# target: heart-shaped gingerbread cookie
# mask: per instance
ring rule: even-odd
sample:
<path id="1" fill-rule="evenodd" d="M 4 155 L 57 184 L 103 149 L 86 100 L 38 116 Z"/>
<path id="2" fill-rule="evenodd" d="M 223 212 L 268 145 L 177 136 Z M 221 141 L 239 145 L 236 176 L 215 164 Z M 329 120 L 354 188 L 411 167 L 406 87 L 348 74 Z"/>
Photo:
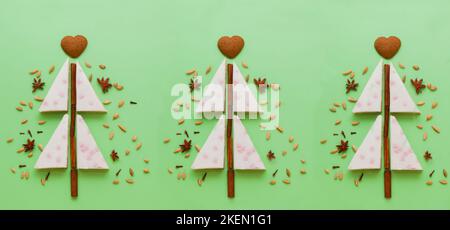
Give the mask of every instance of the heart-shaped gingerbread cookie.
<path id="1" fill-rule="evenodd" d="M 376 50 L 380 55 L 386 59 L 390 59 L 395 56 L 396 52 L 397 53 L 401 46 L 401 42 L 399 38 L 395 36 L 391 36 L 387 38 L 385 37 L 381 37 L 377 38 L 374 44 L 374 46 Z"/>
<path id="2" fill-rule="evenodd" d="M 65 53 L 72 58 L 76 58 L 80 56 L 86 48 L 88 44 L 88 40 L 83 36 L 82 35 L 78 35 L 74 37 L 72 36 L 65 36 L 61 41 L 61 46 Z"/>
<path id="3" fill-rule="evenodd" d="M 241 51 L 243 49 L 244 45 L 244 39 L 241 37 L 236 35 L 231 37 L 225 36 L 221 37 L 218 41 L 218 47 L 222 54 L 231 59 L 235 58 Z"/>

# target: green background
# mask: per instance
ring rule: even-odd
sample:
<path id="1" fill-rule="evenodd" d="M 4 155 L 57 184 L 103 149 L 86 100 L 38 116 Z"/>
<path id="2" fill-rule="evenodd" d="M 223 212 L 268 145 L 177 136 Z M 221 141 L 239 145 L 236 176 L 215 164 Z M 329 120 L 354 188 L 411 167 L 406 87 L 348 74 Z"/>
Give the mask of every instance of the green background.
<path id="1" fill-rule="evenodd" d="M 5 209 L 450 209 L 450 190 L 437 182 L 442 178 L 442 169 L 449 166 L 448 136 L 450 111 L 447 90 L 449 85 L 450 43 L 450 1 L 359 1 L 301 1 L 297 0 L 275 1 L 248 0 L 244 1 L 195 0 L 133 1 L 90 1 L 4 0 L 0 9 L 0 75 L 2 79 L 0 149 L 0 208 Z M 170 108 L 175 99 L 170 93 L 173 84 L 189 82 L 184 72 L 195 67 L 202 73 L 210 65 L 215 69 L 223 58 L 215 46 L 219 36 L 238 34 L 245 38 L 246 46 L 236 60 L 248 62 L 249 69 L 240 68 L 246 75 L 267 77 L 269 81 L 281 84 L 280 96 L 282 103 L 280 121 L 285 130 L 284 134 L 273 132 L 270 142 L 265 141 L 265 132 L 258 130 L 258 121 L 243 121 L 267 168 L 266 172 L 237 172 L 236 177 L 236 199 L 226 198 L 226 171 L 209 172 L 203 187 L 199 187 L 195 181 L 203 174 L 188 169 L 196 153 L 188 159 L 172 152 L 183 139 L 174 134 L 185 129 L 202 131 L 193 137 L 193 142 L 202 145 L 216 121 L 208 121 L 196 128 L 190 120 L 180 127 L 171 116 Z M 340 139 L 331 134 L 341 130 L 359 132 L 350 138 L 350 143 L 359 146 L 376 115 L 357 116 L 351 115 L 352 103 L 345 113 L 340 108 L 336 114 L 327 111 L 333 102 L 346 100 L 343 72 L 352 68 L 357 74 L 356 79 L 360 84 L 358 91 L 349 94 L 358 97 L 370 74 L 380 58 L 373 49 L 373 40 L 382 35 L 396 35 L 402 39 L 402 48 L 392 62 L 406 64 L 407 70 L 397 69 L 402 76 L 423 78 L 439 87 L 439 91 L 416 95 L 408 81 L 407 88 L 415 101 L 427 101 L 420 116 L 400 116 L 399 120 L 424 169 L 420 173 L 393 172 L 393 199 L 383 199 L 383 171 L 366 172 L 358 189 L 352 182 L 360 173 L 345 170 L 353 154 L 350 150 L 346 159 L 328 153 Z M 53 64 L 59 69 L 66 57 L 58 45 L 62 36 L 84 34 L 89 40 L 89 47 L 79 59 L 95 65 L 91 70 L 84 67 L 87 74 L 110 77 L 112 81 L 122 83 L 126 89 L 102 94 L 96 82 L 94 88 L 101 100 L 108 99 L 114 101 L 106 115 L 84 115 L 86 120 L 111 169 L 107 172 L 80 172 L 79 198 L 71 199 L 69 193 L 69 170 L 53 170 L 45 187 L 39 181 L 48 172 L 32 170 L 39 151 L 31 159 L 15 152 L 27 138 L 17 133 L 28 129 L 45 131 L 35 136 L 37 143 L 46 144 L 63 114 L 39 114 L 37 106 L 31 111 L 17 112 L 15 108 L 20 100 L 30 101 L 34 95 L 45 96 L 57 71 L 49 76 L 46 71 Z M 32 77 L 27 73 L 36 67 L 44 71 L 45 90 L 31 94 Z M 345 179 L 341 182 L 333 180 L 333 174 L 327 175 L 322 170 L 340 164 Z M 117 130 L 114 141 L 107 140 L 109 131 L 100 126 L 107 121 Z M 129 185 L 124 182 L 129 166 L 136 170 L 135 184 Z M 127 105 L 118 110 L 116 104 L 119 99 L 138 101 L 137 105 Z M 300 145 L 298 152 L 292 152 L 292 146 L 286 139 L 292 134 Z M 113 148 L 120 152 L 121 160 L 113 163 L 108 155 Z M 137 135 L 144 147 L 136 153 L 131 135 Z M 283 184 L 285 167 L 293 171 L 290 185 Z M 422 142 L 422 132 L 414 126 L 423 123 L 430 138 Z M 169 175 L 167 169 L 181 163 L 186 168 Z M 120 185 L 112 185 L 114 173 L 121 168 Z M 277 155 L 277 159 L 269 162 L 265 155 L 271 148 Z M 426 149 L 433 153 L 433 159 L 427 162 L 421 157 Z M 19 164 L 28 164 L 14 175 L 8 169 Z M 434 185 L 426 187 L 425 182 L 434 168 Z M 178 181 L 175 174 L 184 171 L 189 175 L 186 181 Z M 20 181 L 20 173 L 28 170 L 31 174 L 29 181 Z M 278 184 L 273 187 L 268 184 L 276 168 Z M 442 131 L 440 135 L 433 133 L 429 123 L 438 125 Z M 115 126 L 119 122 L 129 129 L 123 135 Z M 430 105 L 433 100 L 439 101 L 439 107 L 431 112 Z M 113 112 L 120 112 L 121 119 L 111 122 Z M 431 122 L 424 122 L 427 113 L 435 115 Z M 417 72 L 410 69 L 413 64 L 420 64 L 421 70 Z M 343 119 L 343 124 L 337 128 L 333 124 L 336 119 Z M 355 128 L 350 125 L 351 120 L 358 120 L 362 123 Z M 369 74 L 361 77 L 361 70 L 369 66 Z M 36 120 L 48 120 L 44 126 L 36 126 Z M 319 139 L 328 138 L 328 145 L 319 145 Z M 128 157 L 122 153 L 127 147 L 133 150 Z M 143 167 L 150 168 L 151 174 L 142 175 Z M 96 67 L 105 63 L 108 69 L 101 71 Z M 6 144 L 7 137 L 15 137 L 14 143 Z M 166 136 L 173 140 L 168 144 L 161 143 Z M 299 175 L 300 168 L 307 169 L 307 175 Z M 20 125 L 21 119 L 29 119 L 28 125 Z M 286 156 L 280 156 L 283 149 L 290 151 Z M 144 158 L 150 159 L 148 166 L 142 162 Z M 304 159 L 308 162 L 302 166 L 299 159 Z"/>

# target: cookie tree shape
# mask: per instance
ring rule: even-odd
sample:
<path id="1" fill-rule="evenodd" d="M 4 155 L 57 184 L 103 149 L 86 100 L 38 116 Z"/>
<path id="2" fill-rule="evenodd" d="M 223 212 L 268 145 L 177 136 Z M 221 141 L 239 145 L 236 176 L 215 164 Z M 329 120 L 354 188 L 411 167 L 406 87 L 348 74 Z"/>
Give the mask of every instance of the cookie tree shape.
<path id="1" fill-rule="evenodd" d="M 67 168 L 68 156 L 68 116 L 69 115 L 65 114 L 59 124 L 57 128 L 53 134 L 50 140 L 43 151 L 40 155 L 34 167 L 34 168 L 38 169 L 61 168 Z"/>
<path id="2" fill-rule="evenodd" d="M 210 83 L 206 86 L 203 97 L 197 107 L 195 112 L 199 113 L 206 112 L 204 113 L 213 112 L 224 112 L 225 88 L 225 83 L 226 85 L 225 76 L 226 60 L 223 60 L 216 72 Z"/>
<path id="3" fill-rule="evenodd" d="M 69 62 L 68 58 L 63 65 L 52 85 L 48 93 L 39 109 L 40 112 L 51 112 L 66 111 L 68 110 L 68 106 L 69 78 Z M 82 112 L 106 112 L 104 107 L 96 95 L 86 75 L 83 71 L 80 64 L 76 62 L 77 79 L 76 83 L 77 89 L 77 111 Z"/>
<path id="4" fill-rule="evenodd" d="M 246 130 L 238 116 L 234 116 L 233 121 L 234 119 L 234 143 L 233 141 L 234 147 L 234 168 L 240 170 L 256 170 L 260 169 L 264 170 L 265 167 L 258 154 Z"/>
<path id="5" fill-rule="evenodd" d="M 381 112 L 382 90 L 382 62 L 384 61 L 380 60 L 372 74 L 357 102 L 352 112 L 355 113 L 380 112 Z"/>
<path id="6" fill-rule="evenodd" d="M 353 158 L 348 167 L 349 170 L 376 169 L 380 169 L 381 165 L 381 159 L 382 123 L 382 117 L 380 114 L 376 119 L 370 130 L 359 148 Z"/>
<path id="7" fill-rule="evenodd" d="M 243 112 L 256 113 L 261 112 L 257 101 L 246 82 L 244 78 L 237 65 L 233 63 L 233 112 Z"/>
<path id="8" fill-rule="evenodd" d="M 391 116 L 390 119 L 391 128 L 390 132 L 391 136 L 391 170 L 422 170 L 422 168 L 406 137 L 397 120 L 394 116 Z"/>
<path id="9" fill-rule="evenodd" d="M 413 101 L 400 77 L 395 69 L 393 64 L 390 63 L 391 68 L 390 69 L 390 107 L 391 113 L 420 113 L 416 105 Z"/>
<path id="10" fill-rule="evenodd" d="M 57 75 L 44 100 L 39 109 L 40 112 L 50 112 L 67 111 L 68 105 L 69 79 L 68 81 L 69 71 L 69 59 L 67 59 L 59 71 Z"/>
<path id="11" fill-rule="evenodd" d="M 382 94 L 382 65 L 383 61 L 381 59 L 373 72 L 370 78 L 353 109 L 353 113 L 360 113 L 381 112 Z M 399 76 L 391 62 L 390 65 L 390 92 L 390 113 L 420 113 L 416 105 L 408 93 L 406 88 Z"/>
<path id="12" fill-rule="evenodd" d="M 77 83 L 76 81 L 77 87 L 77 112 L 106 112 L 106 110 L 96 95 L 94 90 L 86 75 L 83 71 L 80 64 L 77 61 Z"/>
<path id="13" fill-rule="evenodd" d="M 223 114 L 219 120 L 217 124 L 213 130 L 208 137 L 205 145 L 201 149 L 194 162 L 191 167 L 193 169 L 222 169 L 224 166 L 225 137 L 225 119 Z"/>

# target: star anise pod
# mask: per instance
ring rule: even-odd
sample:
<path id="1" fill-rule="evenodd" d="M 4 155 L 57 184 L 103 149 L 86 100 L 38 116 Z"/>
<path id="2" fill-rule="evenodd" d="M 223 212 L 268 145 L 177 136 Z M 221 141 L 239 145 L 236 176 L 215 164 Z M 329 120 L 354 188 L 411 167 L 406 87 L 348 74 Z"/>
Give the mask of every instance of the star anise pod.
<path id="1" fill-rule="evenodd" d="M 24 150 L 26 152 L 30 152 L 34 150 L 35 144 L 35 140 L 33 139 L 34 140 L 27 139 L 27 143 L 23 144 Z"/>
<path id="2" fill-rule="evenodd" d="M 111 82 L 110 84 L 109 82 L 109 78 L 106 78 L 106 79 L 102 77 L 101 79 L 99 78 L 97 78 L 97 81 L 101 87 L 101 88 L 103 92 L 104 93 L 108 92 L 108 91 L 112 86 Z"/>
<path id="3" fill-rule="evenodd" d="M 113 149 L 110 155 L 111 159 L 114 161 L 118 160 L 119 158 L 118 153 L 114 150 Z"/>
<path id="4" fill-rule="evenodd" d="M 270 160 L 272 160 L 276 158 L 275 153 L 270 150 L 267 155 L 267 158 Z"/>
<path id="5" fill-rule="evenodd" d="M 348 141 L 341 140 L 339 145 L 336 145 L 337 148 L 339 153 L 346 152 L 348 149 Z"/>
<path id="6" fill-rule="evenodd" d="M 32 84 L 32 90 L 33 94 L 36 90 L 39 90 L 37 89 L 43 90 L 43 88 L 45 84 L 46 83 L 42 82 L 40 78 L 38 79 L 39 78 L 34 78 L 34 80 Z"/>
<path id="7" fill-rule="evenodd" d="M 359 84 L 354 81 L 356 80 L 353 80 L 347 79 L 346 88 L 346 93 L 349 93 L 351 90 L 356 91 Z"/>
<path id="8" fill-rule="evenodd" d="M 181 149 L 182 152 L 185 153 L 183 152 L 188 152 L 191 148 L 192 147 L 191 142 L 192 142 L 191 140 L 187 141 L 186 138 L 183 143 L 184 144 L 179 145 Z"/>
<path id="9" fill-rule="evenodd" d="M 265 78 L 254 78 L 253 80 L 255 85 L 257 86 L 255 87 L 258 87 L 260 93 L 264 93 L 267 87 L 266 80 Z"/>
<path id="10" fill-rule="evenodd" d="M 417 79 L 411 79 L 411 82 L 414 87 L 415 88 L 416 94 L 420 94 L 425 87 L 426 89 L 426 87 L 423 83 L 423 79 L 419 79 L 415 78 Z"/>
<path id="11" fill-rule="evenodd" d="M 198 89 L 200 87 L 200 83 L 197 82 L 199 81 L 192 79 L 190 79 L 189 87 L 191 92 L 193 92 L 193 91 Z"/>
<path id="12" fill-rule="evenodd" d="M 424 159 L 427 161 L 432 159 L 432 154 L 428 151 L 427 150 L 424 154 Z"/>

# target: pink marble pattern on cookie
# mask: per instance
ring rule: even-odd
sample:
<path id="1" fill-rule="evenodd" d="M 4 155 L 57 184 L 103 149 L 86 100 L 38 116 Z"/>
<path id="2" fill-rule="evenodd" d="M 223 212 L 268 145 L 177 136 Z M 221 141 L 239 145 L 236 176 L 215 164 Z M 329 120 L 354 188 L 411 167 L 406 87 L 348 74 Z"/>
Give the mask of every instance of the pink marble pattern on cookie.
<path id="1" fill-rule="evenodd" d="M 59 124 L 57 128 L 51 137 L 50 140 L 43 150 L 38 159 L 34 167 L 34 168 L 38 169 L 61 168 L 67 168 L 68 156 L 68 116 L 69 115 L 65 114 Z"/>
<path id="2" fill-rule="evenodd" d="M 395 69 L 394 64 L 390 63 L 391 68 L 390 69 L 390 107 L 391 113 L 420 113 L 416 105 L 412 99 L 400 77 Z"/>
<path id="3" fill-rule="evenodd" d="M 400 125 L 395 117 L 391 115 L 390 120 L 390 138 L 391 144 L 390 148 L 391 164 L 391 170 L 423 170 L 405 135 Z"/>
<path id="4" fill-rule="evenodd" d="M 226 59 L 222 61 L 222 62 L 216 72 L 211 81 L 205 88 L 203 93 L 203 97 L 198 104 L 196 110 L 197 113 L 208 112 L 224 112 L 225 94 L 226 70 Z"/>
<path id="5" fill-rule="evenodd" d="M 206 142 L 198 154 L 191 167 L 193 169 L 221 169 L 224 167 L 225 139 L 225 118 L 223 114 L 219 120 L 217 124 L 212 131 L 208 137 Z"/>
<path id="6" fill-rule="evenodd" d="M 379 115 L 374 123 L 371 128 L 360 147 L 358 149 L 356 153 L 353 157 L 348 167 L 349 170 L 374 169 L 380 169 L 381 165 L 381 148 L 382 136 L 381 138 L 382 132 L 382 117 L 383 116 Z"/>
<path id="7" fill-rule="evenodd" d="M 382 78 L 383 62 L 381 59 L 373 72 L 369 80 L 363 90 L 353 109 L 353 113 L 381 112 L 382 92 Z"/>
<path id="8" fill-rule="evenodd" d="M 233 121 L 233 126 L 234 136 L 233 140 L 234 148 L 234 168 L 240 170 L 265 170 L 265 167 L 250 138 L 244 126 L 238 116 L 234 116 Z"/>
<path id="9" fill-rule="evenodd" d="M 82 68 L 80 64 L 76 62 L 77 66 L 77 82 L 76 80 L 77 88 L 77 111 L 82 112 L 107 112 L 103 105 L 98 98 L 92 86 Z"/>
<path id="10" fill-rule="evenodd" d="M 77 129 L 77 169 L 108 169 L 108 166 L 93 137 L 89 129 L 81 115 L 77 115 L 77 121 L 76 119 Z"/>
<path id="11" fill-rule="evenodd" d="M 69 80 L 68 82 L 69 76 L 69 59 L 67 59 L 59 71 L 44 100 L 39 108 L 39 112 L 51 112 L 64 111 L 68 111 L 68 102 Z"/>
<path id="12" fill-rule="evenodd" d="M 254 95 L 251 91 L 237 65 L 233 62 L 233 112 L 248 112 L 252 113 L 261 112 L 257 101 Z"/>

